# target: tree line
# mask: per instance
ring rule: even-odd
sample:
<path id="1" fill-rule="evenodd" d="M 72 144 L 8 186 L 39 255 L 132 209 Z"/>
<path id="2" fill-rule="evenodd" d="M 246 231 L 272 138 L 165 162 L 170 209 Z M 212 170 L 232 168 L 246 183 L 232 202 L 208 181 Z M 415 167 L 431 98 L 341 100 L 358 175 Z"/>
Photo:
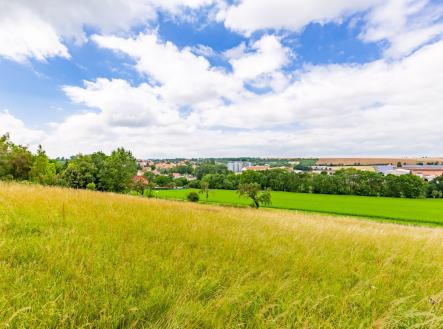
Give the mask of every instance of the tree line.
<path id="1" fill-rule="evenodd" d="M 117 192 L 121 193 L 126 191 L 132 186 L 133 182 L 132 178 L 136 174 L 137 168 L 137 164 L 136 160 L 130 152 L 122 148 L 115 149 L 109 156 L 101 152 L 96 152 L 89 155 L 77 155 L 68 160 L 49 159 L 45 151 L 39 146 L 35 155 L 25 146 L 15 144 L 10 141 L 8 133 L 0 137 L 0 179 L 5 180 L 28 181 L 35 183 L 46 185 L 55 185 L 103 191 Z"/>
<path id="2" fill-rule="evenodd" d="M 283 169 L 273 169 L 264 171 L 246 171 L 241 174 L 236 175 L 227 171 L 222 173 L 210 173 L 205 175 L 200 182 L 204 182 L 208 184 L 210 189 L 220 189 L 237 190 L 239 185 L 247 183 L 258 183 L 263 190 L 270 189 L 274 191 L 280 191 L 305 193 L 347 195 L 370 196 L 396 197 L 403 198 L 420 198 L 424 197 L 439 198 L 443 197 L 443 175 L 430 182 L 427 182 L 419 177 L 411 174 L 398 176 L 389 174 L 385 176 L 380 173 L 361 171 L 354 169 L 343 169 L 338 171 L 331 175 L 326 173 L 318 174 L 289 172 Z M 198 188 L 199 181 L 196 181 L 191 184 Z"/>
<path id="3" fill-rule="evenodd" d="M 116 192 L 122 193 L 131 191 L 135 193 L 152 195 L 152 189 L 156 186 L 163 186 L 167 187 L 180 186 L 199 189 L 203 186 L 209 189 L 218 189 L 237 190 L 246 184 L 252 184 L 264 191 L 279 191 L 307 193 L 417 198 L 425 197 L 434 198 L 443 198 L 443 175 L 430 182 L 425 181 L 419 177 L 410 174 L 401 176 L 389 175 L 385 176 L 379 173 L 347 169 L 340 170 L 331 175 L 326 174 L 298 173 L 290 172 L 283 169 L 274 169 L 263 171 L 246 171 L 238 175 L 229 171 L 225 165 L 216 163 L 212 160 L 200 163 L 195 169 L 190 165 L 179 166 L 168 172 L 156 176 L 151 172 L 145 173 L 146 181 L 134 181 L 133 178 L 137 171 L 137 162 L 131 152 L 119 147 L 108 156 L 102 152 L 97 152 L 87 155 L 78 155 L 66 160 L 50 159 L 40 146 L 34 155 L 27 147 L 12 143 L 7 134 L 0 137 L 0 180 L 8 180 L 27 181 L 47 185 L 57 185 L 85 189 Z M 184 178 L 172 179 L 172 172 L 194 175 L 197 179 L 189 182 Z"/>

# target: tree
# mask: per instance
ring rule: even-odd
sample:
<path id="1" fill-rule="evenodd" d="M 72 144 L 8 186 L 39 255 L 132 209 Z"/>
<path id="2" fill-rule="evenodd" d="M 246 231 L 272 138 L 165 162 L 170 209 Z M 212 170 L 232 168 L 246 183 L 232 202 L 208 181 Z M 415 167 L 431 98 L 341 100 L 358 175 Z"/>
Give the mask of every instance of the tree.
<path id="1" fill-rule="evenodd" d="M 8 179 L 25 180 L 29 179 L 29 175 L 33 162 L 33 156 L 31 152 L 26 147 L 12 143 L 9 139 L 9 134 L 6 134 L 0 137 L 0 179 Z"/>
<path id="2" fill-rule="evenodd" d="M 40 144 L 37 151 L 37 154 L 34 159 L 33 164 L 29 173 L 30 180 L 36 183 L 43 184 L 53 184 L 55 180 L 56 170 L 54 163 L 51 163 L 44 150 Z"/>
<path id="3" fill-rule="evenodd" d="M 25 147 L 18 145 L 12 145 L 11 150 L 9 157 L 10 165 L 10 173 L 14 179 L 21 180 L 25 180 L 29 179 L 29 175 L 33 162 L 33 156 L 31 152 Z"/>
<path id="4" fill-rule="evenodd" d="M 145 190 L 143 192 L 143 196 L 150 198 L 154 197 L 154 195 L 153 191 L 155 187 L 155 184 L 152 182 L 148 182 L 148 183 Z"/>
<path id="5" fill-rule="evenodd" d="M 188 180 L 184 177 L 180 177 L 174 180 L 174 182 L 175 186 L 178 187 L 182 187 L 187 186 L 188 182 Z"/>
<path id="6" fill-rule="evenodd" d="M 63 178 L 69 187 L 76 188 L 86 188 L 89 183 L 94 183 L 97 169 L 93 161 L 92 160 L 91 156 L 85 156 L 80 154 L 72 160 L 69 163 L 67 167 L 63 173 Z"/>
<path id="7" fill-rule="evenodd" d="M 144 172 L 143 176 L 150 182 L 154 181 L 155 179 L 155 174 L 151 171 L 148 171 Z"/>
<path id="8" fill-rule="evenodd" d="M 9 134 L 5 134 L 0 137 L 0 179 L 11 178 L 13 178 L 10 174 L 11 169 L 10 168 L 9 153 L 10 149 Z"/>
<path id="9" fill-rule="evenodd" d="M 200 189 L 199 193 L 205 195 L 205 199 L 207 203 L 208 201 L 210 191 L 209 186 L 209 182 L 205 180 L 202 180 L 200 183 Z"/>
<path id="10" fill-rule="evenodd" d="M 227 169 L 226 165 L 220 164 L 216 164 L 212 162 L 204 162 L 197 167 L 194 172 L 198 180 L 200 180 L 205 176 L 208 174 L 228 174 L 229 170 Z"/>
<path id="11" fill-rule="evenodd" d="M 443 194 L 441 191 L 436 190 L 432 190 L 431 194 L 434 199 L 437 198 L 441 198 Z"/>
<path id="12" fill-rule="evenodd" d="M 200 187 L 200 181 L 198 180 L 191 180 L 188 185 L 189 188 L 194 188 L 199 189 Z"/>
<path id="13" fill-rule="evenodd" d="M 132 181 L 129 185 L 129 186 L 132 190 L 136 191 L 141 195 L 143 195 L 145 190 L 149 184 L 149 183 L 142 175 L 141 177 L 137 176 L 138 177 L 134 177 Z"/>
<path id="14" fill-rule="evenodd" d="M 171 186 L 173 181 L 172 177 L 171 177 L 167 175 L 159 175 L 155 178 L 155 182 L 158 186 L 163 187 Z"/>
<path id="15" fill-rule="evenodd" d="M 101 186 L 100 179 L 101 176 L 104 172 L 105 163 L 108 156 L 102 152 L 95 152 L 90 155 L 91 160 L 94 164 L 96 170 L 94 174 L 94 181 L 98 190 L 104 190 L 104 186 Z"/>
<path id="16" fill-rule="evenodd" d="M 436 198 L 441 197 L 442 194 L 443 196 L 443 175 L 437 177 L 433 180 L 429 182 L 428 187 L 427 196 L 430 197 Z"/>
<path id="17" fill-rule="evenodd" d="M 118 148 L 117 150 L 113 151 L 111 155 L 104 160 L 102 172 L 99 175 L 100 188 L 107 191 L 118 192 L 122 192 L 126 190 L 131 182 L 132 178 L 136 173 L 137 167 L 136 159 L 132 156 L 131 152 L 127 151 L 123 148 Z"/>
<path id="18" fill-rule="evenodd" d="M 246 197 L 251 199 L 253 203 L 252 204 L 253 207 L 258 208 L 260 207 L 260 204 L 266 205 L 270 205 L 271 203 L 271 196 L 270 191 L 269 189 L 262 191 L 260 185 L 257 183 L 242 183 L 244 184 L 240 184 L 238 190 L 238 194 L 242 197 Z"/>

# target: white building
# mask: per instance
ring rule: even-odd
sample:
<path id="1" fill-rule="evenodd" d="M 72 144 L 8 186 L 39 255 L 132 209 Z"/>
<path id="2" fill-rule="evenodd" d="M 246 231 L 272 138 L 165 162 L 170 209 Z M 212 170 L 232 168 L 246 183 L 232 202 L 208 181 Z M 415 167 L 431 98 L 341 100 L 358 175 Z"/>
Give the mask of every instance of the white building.
<path id="1" fill-rule="evenodd" d="M 235 173 L 241 173 L 243 168 L 252 166 L 251 162 L 237 161 L 230 161 L 232 162 L 228 162 L 227 166 L 229 170 L 234 172 Z"/>

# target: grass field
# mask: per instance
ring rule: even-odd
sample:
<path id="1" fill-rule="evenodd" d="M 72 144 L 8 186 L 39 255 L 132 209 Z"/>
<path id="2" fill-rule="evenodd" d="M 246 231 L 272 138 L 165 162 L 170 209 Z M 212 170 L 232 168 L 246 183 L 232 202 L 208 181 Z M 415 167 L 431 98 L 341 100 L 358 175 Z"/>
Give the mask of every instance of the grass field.
<path id="1" fill-rule="evenodd" d="M 337 216 L 204 205 L 93 192 L 0 183 L 0 326 L 7 328 L 124 328 L 128 327 L 169 328 L 443 328 L 443 229 L 361 221 Z"/>
<path id="2" fill-rule="evenodd" d="M 368 217 L 420 224 L 437 225 L 443 225 L 443 199 L 410 199 L 352 196 L 308 194 L 284 192 L 272 192 L 272 203 L 271 207 L 276 208 L 308 211 L 357 216 Z M 240 205 L 250 205 L 250 200 L 239 197 L 236 191 L 220 190 L 212 190 L 209 196 L 208 202 L 213 203 Z M 157 197 L 171 199 L 185 200 L 189 190 L 164 190 L 155 192 Z M 200 194 L 200 198 L 204 200 L 204 196 Z"/>

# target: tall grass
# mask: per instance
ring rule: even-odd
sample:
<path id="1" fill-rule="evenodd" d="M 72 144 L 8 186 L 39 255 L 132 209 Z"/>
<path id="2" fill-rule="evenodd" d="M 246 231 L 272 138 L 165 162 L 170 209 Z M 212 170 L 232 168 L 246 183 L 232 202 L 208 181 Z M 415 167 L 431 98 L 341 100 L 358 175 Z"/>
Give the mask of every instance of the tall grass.
<path id="1" fill-rule="evenodd" d="M 378 328 L 443 328 L 443 230 L 374 223 L 343 218 L 265 210 L 237 209 L 92 192 L 0 183 L 0 326 L 16 328 L 95 327 L 104 328 L 141 327 L 154 328 Z"/>

